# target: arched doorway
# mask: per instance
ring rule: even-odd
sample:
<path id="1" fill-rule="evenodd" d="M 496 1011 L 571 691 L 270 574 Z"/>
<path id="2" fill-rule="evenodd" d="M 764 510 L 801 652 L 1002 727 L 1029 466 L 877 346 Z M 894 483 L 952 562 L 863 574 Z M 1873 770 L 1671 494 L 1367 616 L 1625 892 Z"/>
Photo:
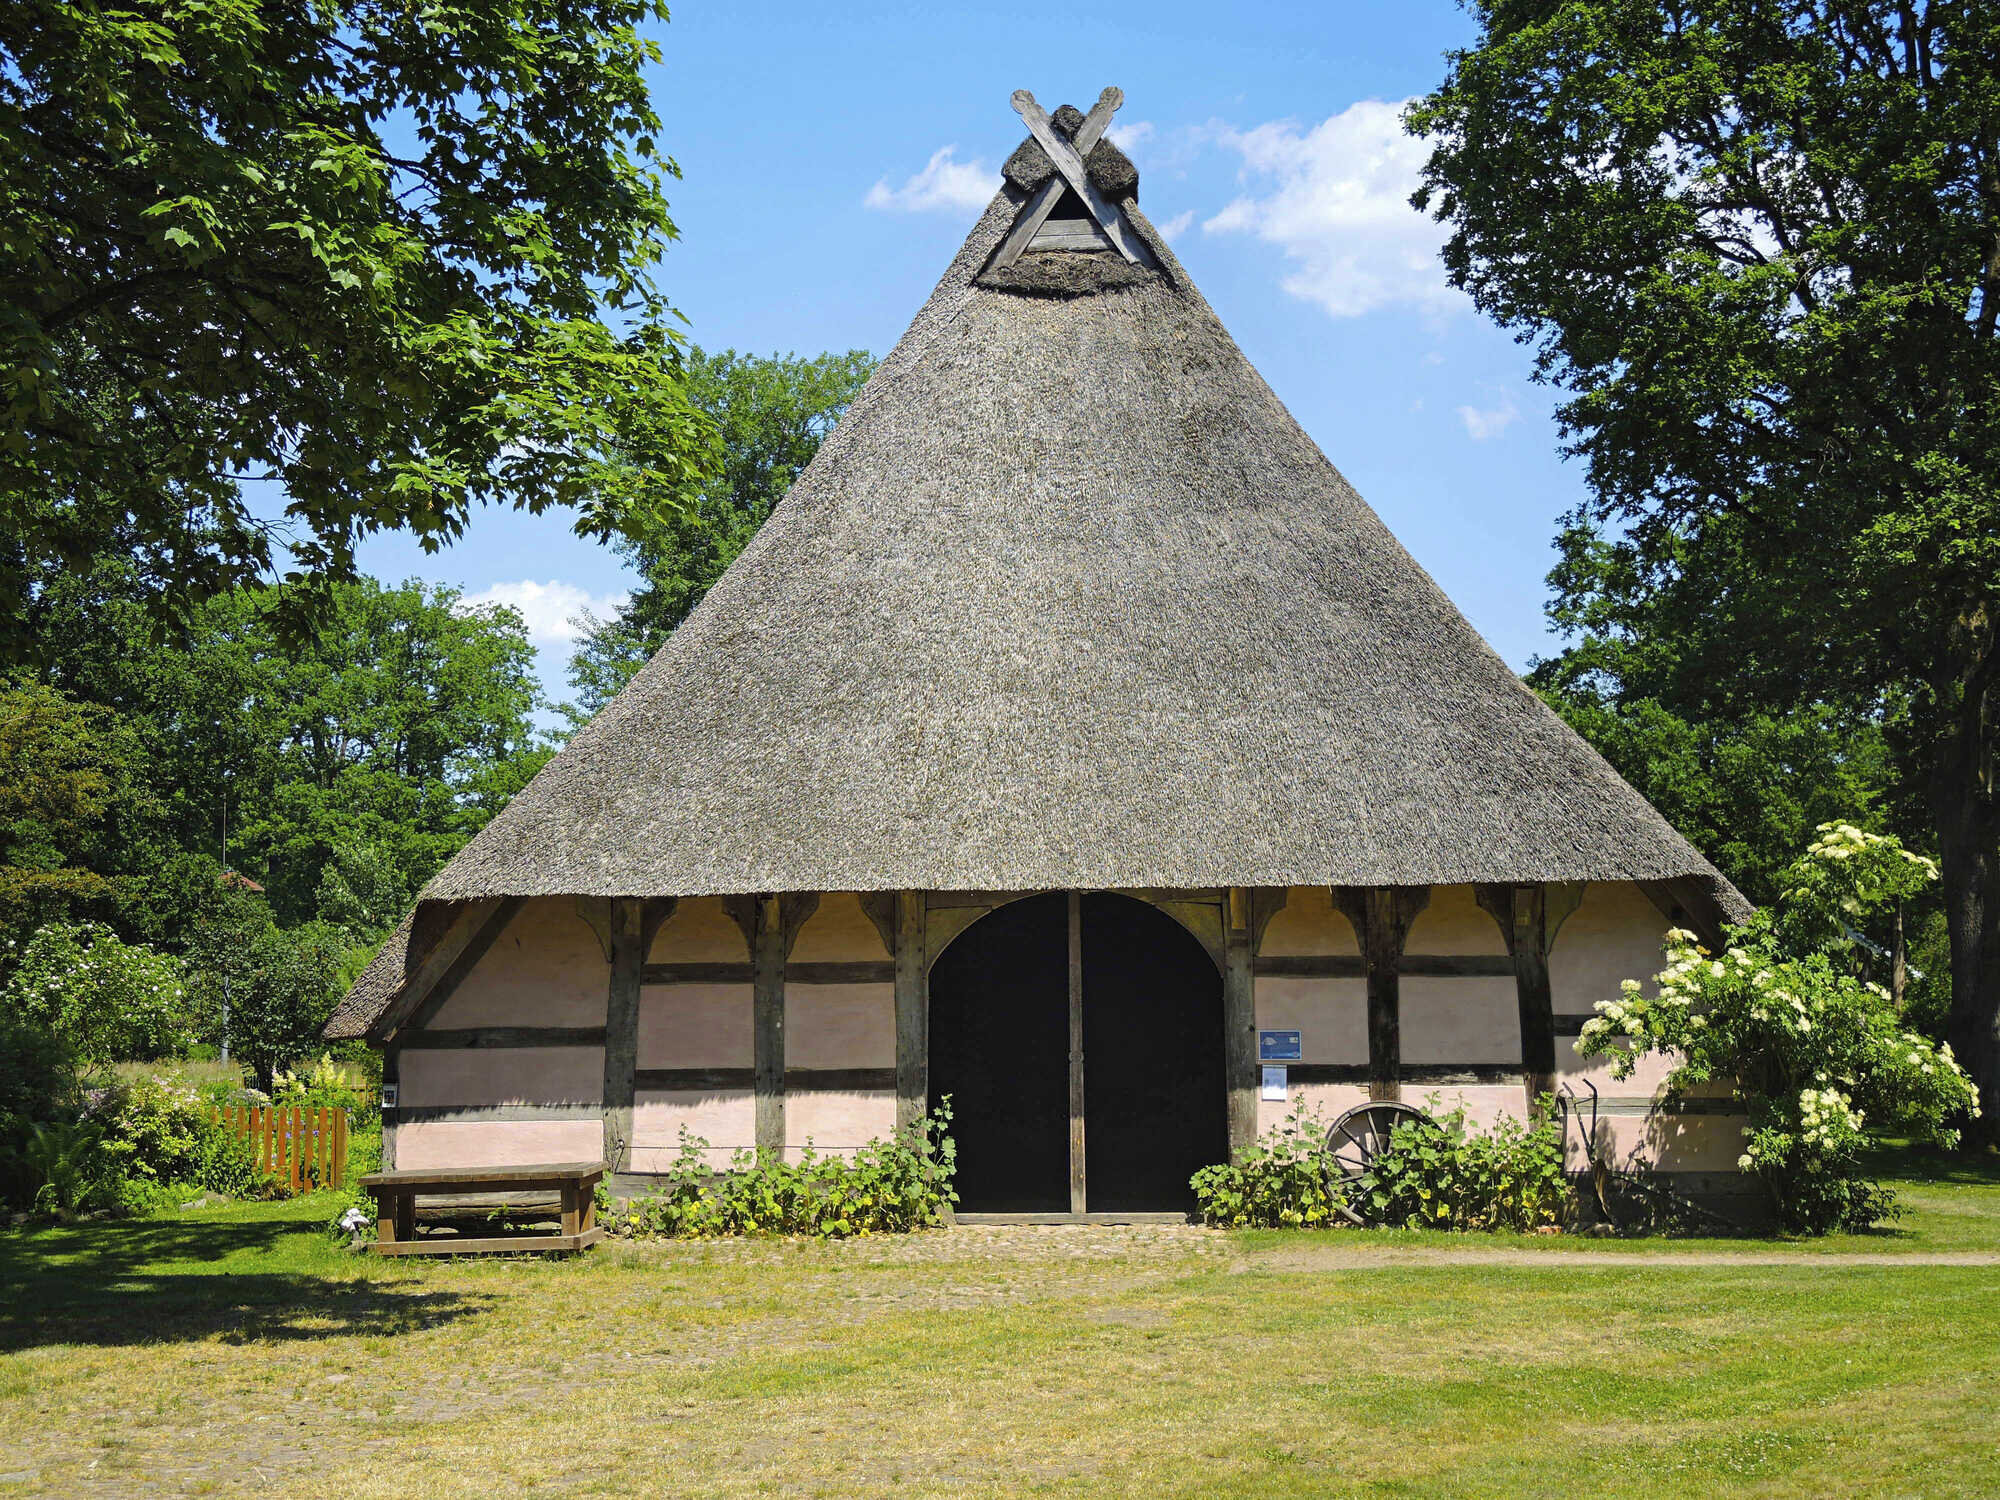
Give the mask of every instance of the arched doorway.
<path id="1" fill-rule="evenodd" d="M 1182 1211 L 1193 1205 L 1187 1177 L 1227 1154 L 1220 974 L 1199 942 L 1168 915 L 1134 898 L 1094 892 L 1074 899 L 1060 893 L 1026 898 L 995 910 L 967 929 L 940 954 L 930 972 L 931 1097 L 952 1095 L 962 1211 L 1066 1213 L 1073 1208 L 1072 1174 L 1080 1164 L 1083 1205 L 1088 1212 Z M 1072 1087 L 1081 1082 L 1083 1161 L 1072 1160 Z M 1070 1046 L 1073 997 L 1083 1047 L 1073 1069 Z M 1071 913 L 1078 935 L 1076 973 L 1071 969 Z"/>

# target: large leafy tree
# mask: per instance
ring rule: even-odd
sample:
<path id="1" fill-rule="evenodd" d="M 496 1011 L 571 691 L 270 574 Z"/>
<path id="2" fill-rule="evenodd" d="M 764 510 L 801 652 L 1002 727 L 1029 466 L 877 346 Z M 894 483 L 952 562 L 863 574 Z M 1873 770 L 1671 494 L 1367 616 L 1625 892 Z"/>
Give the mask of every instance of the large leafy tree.
<path id="1" fill-rule="evenodd" d="M 580 701 L 568 709 L 578 719 L 592 714 L 622 687 L 721 576 L 795 481 L 874 369 L 875 360 L 863 350 L 812 357 L 739 355 L 734 349 L 714 355 L 695 349 L 685 366 L 688 399 L 713 423 L 719 444 L 719 464 L 685 507 L 657 515 L 620 546 L 645 581 L 613 619 L 594 622 L 571 660 L 571 681 Z"/>
<path id="2" fill-rule="evenodd" d="M 478 0 L 411 5 L 375 0 L 138 0 L 117 9 L 79 0 L 22 0 L 0 14 L 0 654 L 23 651 L 33 579 L 54 560 L 77 565 L 113 540 L 130 555 L 155 611 L 177 616 L 199 598 L 282 571 L 313 584 L 351 575 L 355 541 L 376 529 L 410 528 L 431 548 L 457 536 L 475 502 L 574 507 L 580 533 L 605 537 L 627 531 L 673 500 L 706 459 L 707 430 L 681 397 L 668 308 L 649 277 L 674 229 L 661 184 L 677 168 L 661 153 L 641 67 L 659 54 L 636 28 L 665 10 L 654 0 Z M 322 587 L 288 593 L 287 609 L 324 605 Z"/>
<path id="3" fill-rule="evenodd" d="M 1970 2 L 1838 3 L 1828 0 L 1472 0 L 1481 34 L 1409 120 L 1435 143 L 1418 200 L 1453 227 L 1445 258 L 1455 283 L 1534 348 L 1541 374 L 1569 392 L 1561 416 L 1593 495 L 1576 518 L 1614 551 L 1629 623 L 1675 622 L 1684 672 L 1705 677 L 1737 705 L 1890 718 L 1906 727 L 1905 761 L 1922 788 L 1941 861 L 1952 958 L 1952 1040 L 1980 1082 L 1989 1122 L 2000 1116 L 2000 521 L 2000 8 Z"/>
<path id="4" fill-rule="evenodd" d="M 311 636 L 295 641 L 279 627 L 276 590 L 235 590 L 195 609 L 184 642 L 153 645 L 143 632 L 143 608 L 116 559 L 89 576 L 53 582 L 43 603 L 49 639 L 72 643 L 43 666 L 49 678 L 80 698 L 115 709 L 139 740 L 146 784 L 160 805 L 171 844 L 188 858 L 154 863 L 153 924 L 138 930 L 173 941 L 211 905 L 221 860 L 267 886 L 271 910 L 287 926 L 325 914 L 367 935 L 380 926 L 383 905 L 413 891 L 466 841 L 548 757 L 531 721 L 539 700 L 525 626 L 511 610 L 467 607 L 454 591 L 413 582 L 391 588 L 370 580 L 332 586 L 326 620 Z"/>

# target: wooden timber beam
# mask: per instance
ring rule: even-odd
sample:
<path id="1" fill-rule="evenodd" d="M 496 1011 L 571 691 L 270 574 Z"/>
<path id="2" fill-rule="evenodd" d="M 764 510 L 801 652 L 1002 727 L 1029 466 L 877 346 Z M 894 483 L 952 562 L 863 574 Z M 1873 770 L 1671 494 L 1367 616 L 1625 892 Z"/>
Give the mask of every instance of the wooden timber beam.
<path id="1" fill-rule="evenodd" d="M 1475 900 L 1497 922 L 1507 947 L 1515 978 L 1525 1100 L 1531 1113 L 1538 1111 L 1542 1097 L 1553 1094 L 1556 1084 L 1556 1031 L 1548 957 L 1561 924 L 1581 903 L 1583 888 L 1579 883 L 1507 885 L 1485 884 L 1475 885 Z"/>
<path id="2" fill-rule="evenodd" d="M 927 913 L 925 895 L 920 891 L 895 892 L 893 952 L 895 993 L 897 1120 L 899 1130 L 910 1127 L 923 1117 L 928 1107 L 928 996 Z"/>
<path id="3" fill-rule="evenodd" d="M 1411 926 L 1430 902 L 1429 886 L 1382 886 L 1378 887 L 1332 887 L 1332 900 L 1353 925 L 1365 964 L 1367 989 L 1370 1097 L 1376 1100 L 1400 1099 L 1400 960 Z"/>
<path id="4" fill-rule="evenodd" d="M 602 1084 L 603 1159 L 614 1173 L 629 1169 L 634 1112 L 641 979 L 645 955 L 640 902 L 629 898 L 616 898 L 609 905 L 610 952 Z"/>
<path id="5" fill-rule="evenodd" d="M 1228 1143 L 1232 1154 L 1253 1144 L 1258 1132 L 1258 1072 L 1254 986 L 1254 946 L 1260 931 L 1253 914 L 1251 893 L 1242 888 L 1229 888 L 1224 901 L 1223 989 L 1224 1061 L 1227 1108 Z"/>
<path id="6" fill-rule="evenodd" d="M 497 936 L 500 924 L 489 928 L 489 923 L 513 898 L 492 897 L 461 903 L 446 921 L 436 940 L 411 963 L 406 961 L 404 983 L 370 1029 L 370 1039 L 381 1043 L 391 1040 L 482 935 L 488 947 Z"/>

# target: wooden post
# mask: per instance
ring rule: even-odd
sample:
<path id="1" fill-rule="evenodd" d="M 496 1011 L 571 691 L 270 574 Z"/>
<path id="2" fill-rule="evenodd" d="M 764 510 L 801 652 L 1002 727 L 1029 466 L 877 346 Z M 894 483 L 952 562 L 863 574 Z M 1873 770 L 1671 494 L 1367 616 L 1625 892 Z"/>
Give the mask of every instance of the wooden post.
<path id="1" fill-rule="evenodd" d="M 897 1128 L 906 1129 L 921 1119 L 928 1109 L 928 1014 L 926 932 L 926 904 L 922 891 L 896 892 L 894 932 L 897 1099 Z"/>
<path id="2" fill-rule="evenodd" d="M 1229 888 L 1225 897 L 1223 994 L 1225 1087 L 1227 1095 L 1228 1144 L 1232 1154 L 1253 1144 L 1258 1132 L 1258 1080 L 1253 965 L 1253 935 L 1251 930 L 1249 893 L 1241 888 Z"/>
<path id="3" fill-rule="evenodd" d="M 758 899 L 753 947 L 755 1137 L 757 1149 L 781 1156 L 786 1145 L 784 1011 L 785 994 L 784 971 L 788 947 L 779 897 L 770 895 Z"/>
<path id="4" fill-rule="evenodd" d="M 1370 1099 L 1400 1099 L 1400 962 L 1410 927 L 1429 903 L 1430 889 L 1426 886 L 1333 887 L 1333 901 L 1348 917 L 1355 930 L 1364 961 L 1367 991 Z"/>
<path id="5" fill-rule="evenodd" d="M 1544 1094 L 1552 1094 L 1556 1086 L 1556 1045 L 1548 955 L 1557 929 L 1581 901 L 1581 885 L 1476 885 L 1475 898 L 1499 925 L 1514 965 L 1526 1104 L 1533 1114 Z"/>
<path id="6" fill-rule="evenodd" d="M 612 1172 L 628 1171 L 633 1127 L 641 978 L 645 958 L 640 900 L 621 898 L 613 901 L 611 909 L 611 957 L 606 1019 L 602 1091 L 603 1149 L 605 1162 Z"/>
<path id="7" fill-rule="evenodd" d="M 1071 890 L 1067 899 L 1068 933 L 1069 1126 L 1069 1183 L 1070 1211 L 1075 1214 L 1086 1213 L 1087 1195 L 1086 1173 L 1085 1088 L 1083 1037 L 1083 979 L 1080 893 Z"/>
<path id="8" fill-rule="evenodd" d="M 381 1165 L 383 1170 L 395 1170 L 396 1162 L 399 1108 L 385 1108 L 381 1111 L 382 1129 Z M 385 1091 L 395 1087 L 400 1106 L 400 1045 L 390 1044 L 383 1048 L 382 1084 Z"/>

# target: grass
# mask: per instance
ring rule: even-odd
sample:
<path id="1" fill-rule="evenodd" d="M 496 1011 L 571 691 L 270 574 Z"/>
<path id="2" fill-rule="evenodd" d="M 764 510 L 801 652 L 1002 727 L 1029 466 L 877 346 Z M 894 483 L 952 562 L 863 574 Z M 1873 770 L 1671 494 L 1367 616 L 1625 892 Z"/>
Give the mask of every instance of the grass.
<path id="1" fill-rule="evenodd" d="M 382 1262 L 337 1251 L 320 1232 L 326 1200 L 193 1211 L 180 1218 L 0 1232 L 0 1494 L 138 1493 L 887 1495 L 902 1494 L 1387 1495 L 1972 1495 L 2000 1493 L 2000 1170 L 1906 1153 L 1888 1163 L 1913 1212 L 1894 1232 L 1810 1242 L 1602 1242 L 1555 1238 L 978 1230 L 827 1246 L 780 1242 L 605 1247 L 575 1261 Z"/>

